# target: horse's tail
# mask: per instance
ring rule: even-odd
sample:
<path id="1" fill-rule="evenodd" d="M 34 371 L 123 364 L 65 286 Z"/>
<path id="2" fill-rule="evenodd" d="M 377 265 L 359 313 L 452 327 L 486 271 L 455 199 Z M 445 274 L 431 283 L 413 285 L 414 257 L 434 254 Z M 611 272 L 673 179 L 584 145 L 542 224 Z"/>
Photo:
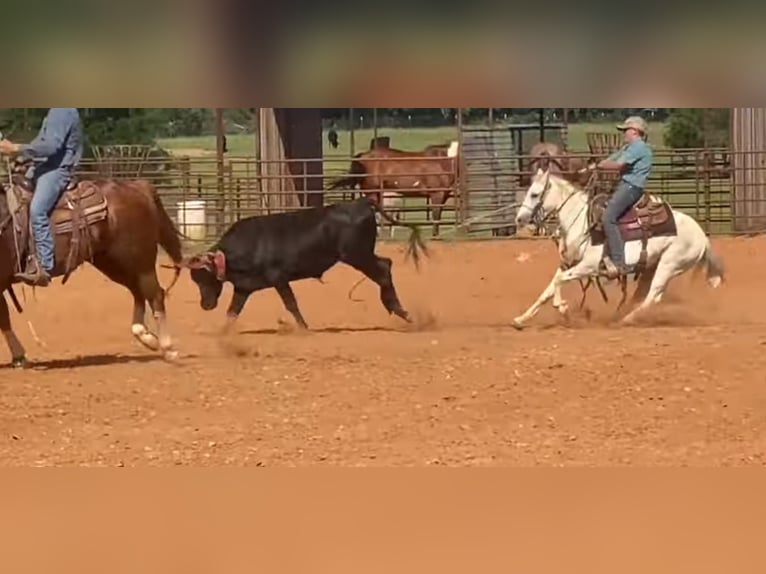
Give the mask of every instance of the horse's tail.
<path id="1" fill-rule="evenodd" d="M 356 185 L 360 185 L 366 173 L 364 165 L 356 159 L 351 161 L 349 173 L 347 176 L 338 179 L 329 185 L 327 189 L 329 191 L 345 188 L 353 189 Z M 358 157 L 362 154 L 358 154 L 354 157 Z"/>
<path id="2" fill-rule="evenodd" d="M 708 238 L 703 256 L 701 259 L 700 263 L 703 264 L 706 270 L 706 278 L 709 285 L 713 288 L 717 288 L 724 282 L 725 270 L 721 259 L 717 254 L 713 252 L 712 245 Z"/>
<path id="3" fill-rule="evenodd" d="M 150 192 L 157 211 L 158 220 L 159 244 L 171 259 L 174 265 L 175 273 L 172 281 L 165 291 L 169 293 L 176 283 L 182 271 L 183 253 L 183 249 L 181 239 L 186 237 L 177 229 L 166 210 L 163 204 L 155 186 L 150 185 Z"/>
<path id="4" fill-rule="evenodd" d="M 411 256 L 417 270 L 419 268 L 420 256 L 421 252 L 424 256 L 429 256 L 429 252 L 421 234 L 420 228 L 416 225 L 396 219 L 390 215 L 375 201 L 368 199 L 369 204 L 387 221 L 391 224 L 402 227 L 408 227 L 411 231 L 406 256 L 409 260 Z"/>

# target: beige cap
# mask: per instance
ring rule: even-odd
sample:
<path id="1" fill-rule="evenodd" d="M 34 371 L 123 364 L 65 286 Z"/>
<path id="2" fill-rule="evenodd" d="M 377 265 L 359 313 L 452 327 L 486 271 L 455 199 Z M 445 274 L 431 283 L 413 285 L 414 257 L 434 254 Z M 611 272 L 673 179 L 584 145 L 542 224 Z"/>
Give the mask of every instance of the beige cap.
<path id="1" fill-rule="evenodd" d="M 617 130 L 623 131 L 630 128 L 634 128 L 644 134 L 648 134 L 648 126 L 645 120 L 639 116 L 632 116 L 627 118 L 623 123 L 617 126 Z"/>

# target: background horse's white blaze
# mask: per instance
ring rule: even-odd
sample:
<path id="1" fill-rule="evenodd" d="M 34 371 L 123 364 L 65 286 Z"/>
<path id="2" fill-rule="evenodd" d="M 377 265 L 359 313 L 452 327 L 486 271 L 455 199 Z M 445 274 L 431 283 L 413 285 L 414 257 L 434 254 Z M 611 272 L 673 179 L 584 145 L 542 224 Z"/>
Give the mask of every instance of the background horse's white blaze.
<path id="1" fill-rule="evenodd" d="M 448 147 L 447 157 L 450 158 L 455 158 L 458 156 L 459 148 L 459 141 L 455 140 L 457 141 L 452 141 L 449 148 Z"/>
<path id="2" fill-rule="evenodd" d="M 551 214 L 557 218 L 563 242 L 560 251 L 561 260 L 572 266 L 565 271 L 557 269 L 552 280 L 537 300 L 520 316 L 514 320 L 514 326 L 519 327 L 532 318 L 547 301 L 553 298 L 553 305 L 565 316 L 568 312 L 568 307 L 561 293 L 562 285 L 571 281 L 600 275 L 600 267 L 604 247 L 591 245 L 588 228 L 588 195 L 560 176 L 539 169 L 517 213 L 517 225 L 524 225 L 530 221 L 539 204 L 545 215 Z M 670 281 L 674 278 L 696 267 L 703 266 L 707 268 L 707 279 L 710 286 L 717 289 L 723 281 L 723 269 L 718 259 L 713 253 L 709 239 L 696 221 L 686 214 L 673 210 L 678 235 L 669 237 L 652 237 L 647 242 L 647 273 L 654 273 L 649 286 L 643 285 L 646 295 L 638 307 L 622 320 L 626 323 L 631 322 L 640 311 L 660 302 Z M 626 242 L 626 263 L 637 264 L 641 249 L 641 240 Z"/>
<path id="3" fill-rule="evenodd" d="M 382 198 L 381 202 L 383 209 L 387 211 L 391 216 L 397 219 L 401 217 L 401 211 L 397 208 L 402 206 L 404 202 L 404 198 L 396 192 L 387 190 L 382 192 Z M 393 223 L 380 221 L 381 226 L 386 222 L 389 226 L 389 237 L 394 239 L 396 227 Z"/>

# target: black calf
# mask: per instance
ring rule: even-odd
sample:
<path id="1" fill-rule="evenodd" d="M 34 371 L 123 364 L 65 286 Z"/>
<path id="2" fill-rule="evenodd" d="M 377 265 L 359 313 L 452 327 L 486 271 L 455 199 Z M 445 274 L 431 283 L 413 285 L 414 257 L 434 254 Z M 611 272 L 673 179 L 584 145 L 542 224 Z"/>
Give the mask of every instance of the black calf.
<path id="1" fill-rule="evenodd" d="M 408 250 L 417 265 L 420 252 L 428 254 L 417 227 L 392 219 L 376 204 L 364 197 L 354 201 L 323 207 L 244 219 L 236 223 L 205 253 L 185 260 L 183 266 L 190 269 L 192 278 L 199 287 L 202 309 L 209 310 L 216 308 L 225 280 L 234 284 L 234 294 L 227 313 L 229 326 L 238 317 L 251 293 L 273 287 L 300 327 L 308 328 L 289 283 L 304 279 L 321 279 L 325 272 L 339 262 L 348 264 L 379 285 L 381 302 L 387 311 L 409 322 L 409 316 L 400 303 L 391 275 L 392 260 L 374 254 L 377 236 L 376 211 L 388 220 L 412 229 Z"/>

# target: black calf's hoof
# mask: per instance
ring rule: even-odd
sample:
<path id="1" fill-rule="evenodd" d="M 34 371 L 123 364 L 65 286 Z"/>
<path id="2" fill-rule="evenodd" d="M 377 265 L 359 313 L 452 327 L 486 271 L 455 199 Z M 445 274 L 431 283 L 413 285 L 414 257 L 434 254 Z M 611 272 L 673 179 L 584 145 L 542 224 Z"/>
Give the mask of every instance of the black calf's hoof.
<path id="1" fill-rule="evenodd" d="M 28 361 L 27 361 L 26 357 L 20 357 L 18 358 L 14 358 L 11 363 L 11 367 L 14 369 L 23 369 L 28 367 L 29 365 Z"/>
<path id="2" fill-rule="evenodd" d="M 397 311 L 392 311 L 392 313 L 408 323 L 412 323 L 413 322 L 410 316 L 406 311 L 402 310 L 395 310 Z"/>

